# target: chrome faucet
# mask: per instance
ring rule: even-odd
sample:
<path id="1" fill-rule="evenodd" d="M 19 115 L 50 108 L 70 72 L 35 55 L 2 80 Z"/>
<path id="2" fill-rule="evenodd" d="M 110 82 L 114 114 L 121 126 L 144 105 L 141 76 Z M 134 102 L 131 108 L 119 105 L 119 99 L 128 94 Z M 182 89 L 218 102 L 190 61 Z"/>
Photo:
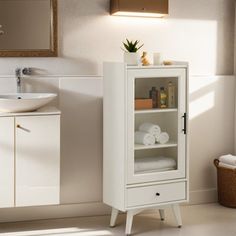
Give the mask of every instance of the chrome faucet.
<path id="1" fill-rule="evenodd" d="M 21 93 L 21 68 L 17 68 L 15 71 L 16 80 L 17 84 L 17 93 Z"/>
<path id="2" fill-rule="evenodd" d="M 22 91 L 22 82 L 21 84 L 22 75 L 31 75 L 32 73 L 32 69 L 30 68 L 26 68 L 20 69 L 22 68 L 18 68 L 15 70 L 15 74 L 17 83 L 17 93 L 21 93 Z"/>

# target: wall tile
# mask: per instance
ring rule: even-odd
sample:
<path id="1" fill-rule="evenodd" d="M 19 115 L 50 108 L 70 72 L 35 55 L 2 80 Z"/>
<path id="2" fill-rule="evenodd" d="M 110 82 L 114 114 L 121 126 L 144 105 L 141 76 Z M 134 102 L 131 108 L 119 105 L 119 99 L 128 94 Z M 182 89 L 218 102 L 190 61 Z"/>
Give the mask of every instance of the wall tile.
<path id="1" fill-rule="evenodd" d="M 16 80 L 15 78 L 7 77 L 5 78 L 1 77 L 0 80 L 0 93 L 15 93 L 16 91 Z"/>

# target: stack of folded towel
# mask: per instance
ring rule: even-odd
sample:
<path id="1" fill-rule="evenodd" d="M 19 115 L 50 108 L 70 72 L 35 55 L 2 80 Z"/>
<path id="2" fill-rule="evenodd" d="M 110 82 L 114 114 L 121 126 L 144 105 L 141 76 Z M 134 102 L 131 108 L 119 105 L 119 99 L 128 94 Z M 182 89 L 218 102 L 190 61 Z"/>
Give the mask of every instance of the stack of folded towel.
<path id="1" fill-rule="evenodd" d="M 168 142 L 169 141 L 169 137 L 168 133 L 164 132 L 161 132 L 161 128 L 157 125 L 150 123 L 144 123 L 139 126 L 139 131 L 136 131 L 135 134 L 135 142 L 136 144 L 153 145 L 156 143 L 164 144 Z"/>
<path id="2" fill-rule="evenodd" d="M 158 157 L 148 157 L 136 158 L 135 163 L 135 173 L 139 173 L 156 172 L 168 171 L 176 169 L 176 162 L 173 158 L 160 156 Z"/>
<path id="3" fill-rule="evenodd" d="M 230 154 L 226 155 L 224 155 L 219 158 L 219 166 L 221 167 L 233 169 L 236 169 L 236 156 L 234 156 Z"/>

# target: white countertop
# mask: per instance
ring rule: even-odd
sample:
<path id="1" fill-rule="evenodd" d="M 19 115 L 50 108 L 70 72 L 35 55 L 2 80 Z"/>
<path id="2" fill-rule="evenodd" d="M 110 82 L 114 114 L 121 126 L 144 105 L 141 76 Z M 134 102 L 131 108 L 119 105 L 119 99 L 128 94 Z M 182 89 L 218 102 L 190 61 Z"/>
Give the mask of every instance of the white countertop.
<path id="1" fill-rule="evenodd" d="M 11 113 L 6 113 L 2 112 L 2 114 L 0 111 L 0 117 L 10 117 L 15 116 L 13 117 L 20 116 L 31 116 L 48 115 L 60 115 L 61 113 L 61 111 L 55 107 L 52 107 L 47 106 L 43 107 L 35 111 L 31 112 L 27 112 Z"/>

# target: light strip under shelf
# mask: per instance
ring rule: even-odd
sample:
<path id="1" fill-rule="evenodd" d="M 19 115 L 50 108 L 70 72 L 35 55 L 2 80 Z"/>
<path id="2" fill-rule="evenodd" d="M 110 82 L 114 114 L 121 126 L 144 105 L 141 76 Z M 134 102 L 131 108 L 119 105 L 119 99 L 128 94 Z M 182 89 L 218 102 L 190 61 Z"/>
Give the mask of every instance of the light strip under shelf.
<path id="1" fill-rule="evenodd" d="M 138 17 L 147 17 L 158 18 L 162 18 L 168 14 L 155 13 L 141 12 L 130 12 L 122 11 L 118 11 L 114 13 L 111 15 L 118 16 L 123 16 Z"/>

